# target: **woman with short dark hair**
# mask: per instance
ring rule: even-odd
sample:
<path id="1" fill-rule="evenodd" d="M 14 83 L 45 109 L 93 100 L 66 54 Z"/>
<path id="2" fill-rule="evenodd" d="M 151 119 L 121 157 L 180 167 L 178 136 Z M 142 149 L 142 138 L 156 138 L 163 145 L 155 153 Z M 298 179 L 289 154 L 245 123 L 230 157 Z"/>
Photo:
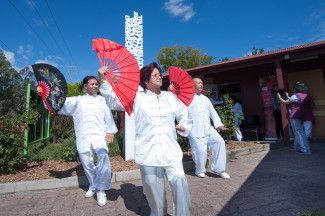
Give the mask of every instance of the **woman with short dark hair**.
<path id="1" fill-rule="evenodd" d="M 157 63 L 152 63 L 143 67 L 140 71 L 140 84 L 143 89 L 138 91 L 134 100 L 133 111 L 135 119 L 135 128 L 136 132 L 135 145 L 135 160 L 140 166 L 144 194 L 146 195 L 151 211 L 151 215 L 156 215 L 158 216 L 167 214 L 166 195 L 164 183 L 164 177 L 166 176 L 172 191 L 174 208 L 174 215 L 179 216 L 185 216 L 190 215 L 190 202 L 189 191 L 187 182 L 182 163 L 183 153 L 177 141 L 177 136 L 176 132 L 184 136 L 188 135 L 191 129 L 191 122 L 188 118 L 188 111 L 184 104 L 175 97 L 171 92 L 161 91 L 162 81 L 161 70 Z M 108 69 L 103 67 L 98 70 L 101 77 L 102 83 L 100 91 L 108 100 L 111 105 L 117 107 L 114 103 L 119 103 L 120 109 L 122 107 L 111 87 L 105 79 L 104 74 Z M 178 123 L 175 127 L 175 119 Z"/>

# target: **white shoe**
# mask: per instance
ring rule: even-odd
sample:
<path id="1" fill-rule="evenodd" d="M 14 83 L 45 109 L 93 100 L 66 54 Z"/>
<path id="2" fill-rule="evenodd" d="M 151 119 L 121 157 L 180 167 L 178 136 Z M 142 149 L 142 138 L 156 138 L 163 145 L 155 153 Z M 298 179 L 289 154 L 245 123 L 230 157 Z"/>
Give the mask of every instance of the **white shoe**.
<path id="1" fill-rule="evenodd" d="M 225 172 L 221 172 L 221 173 L 213 171 L 212 169 L 211 172 L 220 176 L 221 178 L 226 179 L 230 179 L 230 175 Z"/>
<path id="2" fill-rule="evenodd" d="M 223 179 L 230 179 L 230 175 L 225 172 L 223 172 L 219 174 Z"/>
<path id="3" fill-rule="evenodd" d="M 85 197 L 88 198 L 93 197 L 95 193 L 93 190 L 90 189 L 86 192 Z"/>
<path id="4" fill-rule="evenodd" d="M 97 204 L 100 206 L 104 206 L 107 202 L 106 194 L 105 191 L 99 191 L 96 193 L 97 197 Z"/>
<path id="5" fill-rule="evenodd" d="M 199 176 L 197 177 L 204 178 L 205 177 L 205 173 L 200 173 L 195 175 Z"/>

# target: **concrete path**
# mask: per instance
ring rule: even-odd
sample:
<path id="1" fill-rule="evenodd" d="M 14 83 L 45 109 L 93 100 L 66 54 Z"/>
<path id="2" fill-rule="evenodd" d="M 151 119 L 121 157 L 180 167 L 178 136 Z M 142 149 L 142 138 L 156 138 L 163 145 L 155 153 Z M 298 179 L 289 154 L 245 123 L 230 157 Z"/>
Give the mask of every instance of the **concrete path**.
<path id="1" fill-rule="evenodd" d="M 212 174 L 203 179 L 195 177 L 193 172 L 186 173 L 190 188 L 192 205 L 191 214 L 200 216 L 209 215 L 241 215 L 246 216 L 264 215 L 299 216 L 306 212 L 313 210 L 325 211 L 325 143 L 312 145 L 313 155 L 301 155 L 288 148 L 280 148 L 266 152 L 261 152 L 240 157 L 228 164 L 228 172 L 231 176 L 231 180 L 224 180 Z M 33 191 L 10 194 L 0 195 L 0 215 L 128 215 L 149 215 L 150 211 L 146 200 L 142 192 L 141 180 L 113 183 L 113 187 L 107 194 L 109 201 L 105 207 L 97 207 L 95 198 L 84 198 L 84 190 L 80 188 L 66 188 L 38 191 Z M 171 194 L 168 189 L 168 213 L 172 214 Z"/>

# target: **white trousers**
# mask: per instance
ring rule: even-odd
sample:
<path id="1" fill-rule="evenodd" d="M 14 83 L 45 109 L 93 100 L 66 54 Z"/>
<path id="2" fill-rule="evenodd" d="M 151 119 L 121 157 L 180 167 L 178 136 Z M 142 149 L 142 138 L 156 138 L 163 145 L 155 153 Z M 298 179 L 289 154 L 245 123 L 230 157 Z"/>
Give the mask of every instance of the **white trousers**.
<path id="1" fill-rule="evenodd" d="M 79 153 L 79 158 L 82 164 L 85 173 L 90 185 L 89 184 L 89 189 L 93 190 L 94 191 L 105 190 L 109 190 L 111 186 L 111 168 L 107 150 L 102 148 L 99 148 L 94 151 L 82 153 Z M 97 161 L 96 165 L 94 164 L 93 153 L 95 152 L 97 157 Z"/>
<path id="2" fill-rule="evenodd" d="M 147 166 L 140 165 L 141 176 L 142 176 L 143 191 L 146 196 L 148 202 L 151 209 L 151 213 L 150 216 L 160 216 L 167 215 L 167 204 L 165 186 L 165 182 L 164 178 L 166 175 L 170 187 L 172 192 L 173 200 L 173 215 L 178 216 L 186 216 L 190 215 L 190 198 L 188 185 L 185 174 L 183 168 L 182 161 L 180 163 L 174 166 L 163 167 L 159 167 Z"/>
<path id="3" fill-rule="evenodd" d="M 196 174 L 205 173 L 206 171 L 207 153 L 208 148 L 210 149 L 212 156 L 211 170 L 215 172 L 220 173 L 225 172 L 226 168 L 226 153 L 225 142 L 224 140 L 219 134 L 216 130 L 213 130 L 212 134 L 208 136 L 202 137 L 193 137 L 189 136 L 189 141 L 191 146 L 192 152 L 192 156 L 196 166 L 196 170 L 195 172 Z"/>

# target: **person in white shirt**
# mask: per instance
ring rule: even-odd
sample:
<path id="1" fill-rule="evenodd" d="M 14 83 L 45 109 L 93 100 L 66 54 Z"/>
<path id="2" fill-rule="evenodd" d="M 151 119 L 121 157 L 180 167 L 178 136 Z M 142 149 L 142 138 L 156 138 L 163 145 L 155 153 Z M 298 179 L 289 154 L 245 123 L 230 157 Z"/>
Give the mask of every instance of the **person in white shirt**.
<path id="1" fill-rule="evenodd" d="M 243 137 L 242 132 L 241 134 L 240 126 L 242 122 L 243 118 L 243 114 L 242 107 L 238 100 L 237 100 L 235 96 L 231 96 L 230 98 L 232 102 L 233 105 L 232 110 L 232 111 L 234 114 L 235 123 L 234 121 L 235 131 L 235 137 L 237 141 L 241 141 Z"/>
<path id="2" fill-rule="evenodd" d="M 190 131 L 189 140 L 192 151 L 192 156 L 196 166 L 195 174 L 199 177 L 204 178 L 206 172 L 207 152 L 208 146 L 211 151 L 212 157 L 211 172 L 216 174 L 226 179 L 231 177 L 225 172 L 226 168 L 226 155 L 225 142 L 216 130 L 227 130 L 222 123 L 219 116 L 213 107 L 209 99 L 201 93 L 203 89 L 203 84 L 202 80 L 198 78 L 194 78 L 193 81 L 195 85 L 196 93 L 189 107 L 189 118 L 193 120 L 193 127 L 191 133 Z M 213 121 L 214 127 L 210 125 L 210 118 Z"/>
<path id="3" fill-rule="evenodd" d="M 144 193 L 151 209 L 151 215 L 160 216 L 167 214 L 167 205 L 164 179 L 166 176 L 172 191 L 173 201 L 173 215 L 180 216 L 185 216 L 190 215 L 190 198 L 188 185 L 182 163 L 183 153 L 177 141 L 177 136 L 176 132 L 183 136 L 187 136 L 192 126 L 191 122 L 188 118 L 188 111 L 185 105 L 175 97 L 173 93 L 159 90 L 162 84 L 161 70 L 157 63 L 152 63 L 140 69 L 140 84 L 143 89 L 138 91 L 134 100 L 133 112 L 135 119 L 135 128 L 136 132 L 135 145 L 135 160 L 140 166 Z M 108 69 L 102 66 L 99 70 L 102 83 L 100 91 L 106 98 L 108 103 L 113 107 L 118 108 L 123 110 L 122 106 L 115 94 L 103 75 Z M 175 127 L 175 119 L 178 123 Z"/>
<path id="4" fill-rule="evenodd" d="M 90 185 L 84 197 L 92 197 L 96 192 L 97 199 L 98 206 L 104 206 L 107 202 L 105 191 L 110 189 L 111 185 L 111 169 L 109 160 L 107 143 L 112 143 L 117 129 L 110 109 L 107 105 L 104 97 L 98 95 L 98 82 L 95 76 L 86 76 L 83 80 L 82 86 L 87 93 L 86 95 L 71 97 L 67 97 L 63 106 L 58 113 L 64 115 L 73 116 L 77 150 L 85 173 Z M 93 157 L 95 152 L 97 158 L 97 162 L 95 166 Z"/>

